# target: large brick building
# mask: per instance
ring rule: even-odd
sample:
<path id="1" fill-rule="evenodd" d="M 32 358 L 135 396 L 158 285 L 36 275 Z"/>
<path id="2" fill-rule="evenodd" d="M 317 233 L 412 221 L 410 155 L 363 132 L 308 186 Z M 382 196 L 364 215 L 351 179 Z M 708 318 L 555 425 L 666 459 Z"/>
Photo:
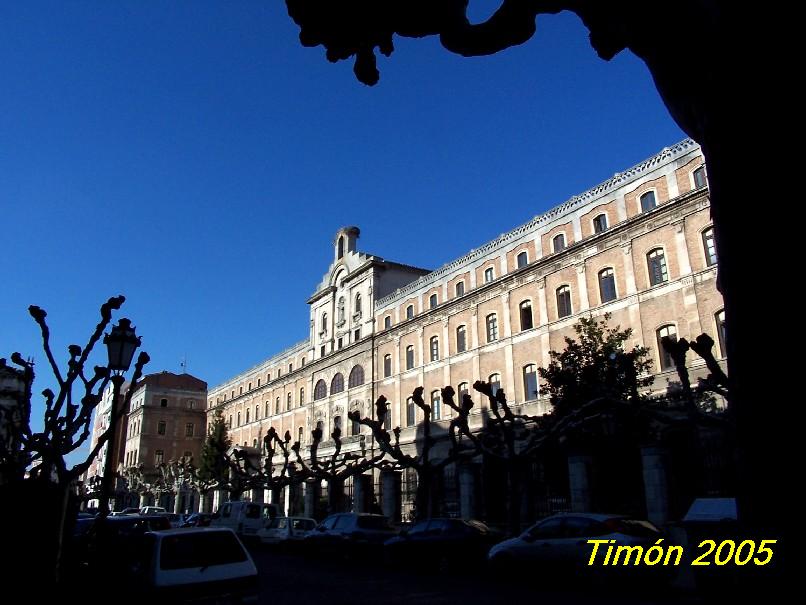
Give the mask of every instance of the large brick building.
<path id="1" fill-rule="evenodd" d="M 422 385 L 438 419 L 449 419 L 451 410 L 441 405 L 439 388 L 449 385 L 462 392 L 479 379 L 499 385 L 519 409 L 545 413 L 549 405 L 540 395 L 536 369 L 549 363 L 549 351 L 564 349 L 564 337 L 573 334 L 572 326 L 581 315 L 612 313 L 611 323 L 633 328 L 633 343 L 651 347 L 658 388 L 674 377 L 670 359 L 660 352 L 659 339 L 667 334 L 690 338 L 704 332 L 714 335 L 723 356 L 724 318 L 722 298 L 716 287 L 717 264 L 703 157 L 698 144 L 686 139 L 432 272 L 359 251 L 357 227 L 340 229 L 333 243 L 333 260 L 309 300 L 310 328 L 306 339 L 208 391 L 208 415 L 220 408 L 229 423 L 233 443 L 257 448 L 270 425 L 282 433 L 288 431 L 305 446 L 310 440 L 310 431 L 319 425 L 327 434 L 340 425 L 347 447 L 372 447 L 372 437 L 347 421 L 347 413 L 353 409 L 372 416 L 374 400 L 383 393 L 391 402 L 391 425 L 402 427 L 401 441 L 415 447 L 419 409 L 409 400 L 413 389 Z M 403 515 L 412 493 L 403 477 Z M 481 402 L 475 419 L 478 425 L 486 404 Z"/>

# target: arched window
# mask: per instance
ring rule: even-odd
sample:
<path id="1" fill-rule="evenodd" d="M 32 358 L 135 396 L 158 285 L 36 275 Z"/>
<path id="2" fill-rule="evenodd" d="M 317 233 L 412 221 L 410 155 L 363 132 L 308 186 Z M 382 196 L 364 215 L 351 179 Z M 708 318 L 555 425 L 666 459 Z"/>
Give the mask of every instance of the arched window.
<path id="1" fill-rule="evenodd" d="M 462 382 L 458 384 L 457 395 L 457 399 L 456 401 L 457 405 L 461 405 L 462 400 L 464 395 L 469 393 L 469 384 L 466 382 Z"/>
<path id="2" fill-rule="evenodd" d="M 484 274 L 484 283 L 488 283 L 494 280 L 494 271 L 493 267 L 489 267 L 485 269 Z"/>
<path id="3" fill-rule="evenodd" d="M 522 268 L 528 266 L 528 255 L 527 251 L 521 251 L 517 256 L 517 268 Z"/>
<path id="4" fill-rule="evenodd" d="M 354 313 L 360 315 L 362 312 L 362 301 L 361 294 L 357 293 L 355 297 L 355 304 Z"/>
<path id="5" fill-rule="evenodd" d="M 414 368 L 414 349 L 413 345 L 408 345 L 406 348 L 406 369 L 408 370 Z"/>
<path id="6" fill-rule="evenodd" d="M 391 410 L 388 410 L 384 418 L 383 428 L 387 431 L 391 430 L 392 426 L 392 415 Z"/>
<path id="7" fill-rule="evenodd" d="M 525 401 L 535 400 L 538 396 L 538 390 L 537 373 L 535 364 L 529 364 L 523 367 L 523 377 L 524 395 Z"/>
<path id="8" fill-rule="evenodd" d="M 301 446 L 303 443 L 303 427 L 301 426 L 299 427 L 298 428 L 298 441 Z"/>
<path id="9" fill-rule="evenodd" d="M 321 318 L 321 332 L 326 335 L 327 333 L 327 327 L 328 323 L 327 318 L 327 313 L 323 313 L 322 317 Z"/>
<path id="10" fill-rule="evenodd" d="M 607 215 L 603 213 L 593 218 L 593 225 L 594 233 L 598 234 L 603 232 L 607 230 L 608 226 L 607 219 Z"/>
<path id="11" fill-rule="evenodd" d="M 431 416 L 433 420 L 440 420 L 442 416 L 441 401 L 441 393 L 438 389 L 431 392 L 431 406 L 432 414 Z"/>
<path id="12" fill-rule="evenodd" d="M 455 284 L 455 296 L 458 297 L 464 295 L 465 291 L 465 286 L 464 281 L 460 281 Z"/>
<path id="13" fill-rule="evenodd" d="M 321 431 L 323 434 L 324 430 L 324 425 L 323 421 L 319 420 L 316 424 L 316 430 Z M 324 434 L 322 437 L 324 438 Z"/>
<path id="14" fill-rule="evenodd" d="M 490 375 L 488 381 L 490 385 L 492 394 L 494 395 L 500 390 L 501 386 L 500 384 L 501 382 L 500 374 L 496 373 Z"/>
<path id="15" fill-rule="evenodd" d="M 338 259 L 339 259 L 343 258 L 344 252 L 344 237 L 340 236 L 338 240 Z"/>
<path id="16" fill-rule="evenodd" d="M 352 368 L 348 380 L 348 384 L 350 388 L 356 387 L 364 384 L 364 371 L 362 365 L 357 365 Z"/>
<path id="17" fill-rule="evenodd" d="M 569 286 L 561 286 L 556 292 L 558 319 L 572 315 L 571 292 Z"/>
<path id="18" fill-rule="evenodd" d="M 286 410 L 288 411 L 291 409 L 292 405 L 292 394 L 290 391 L 287 395 Z"/>
<path id="19" fill-rule="evenodd" d="M 333 378 L 331 382 L 331 387 L 330 389 L 331 395 L 343 392 L 344 388 L 344 381 L 342 373 L 337 373 Z"/>
<path id="20" fill-rule="evenodd" d="M 640 196 L 641 213 L 645 213 L 648 212 L 655 208 L 657 205 L 656 199 L 654 191 L 648 191 Z"/>
<path id="21" fill-rule="evenodd" d="M 271 372 L 267 373 L 267 382 L 270 382 L 271 380 Z"/>
<path id="22" fill-rule="evenodd" d="M 280 396 L 276 397 L 275 406 L 275 415 L 276 415 L 280 414 Z"/>
<path id="23" fill-rule="evenodd" d="M 429 298 L 429 308 L 433 309 L 434 308 L 436 307 L 438 303 L 438 299 L 437 294 L 431 294 Z"/>
<path id="24" fill-rule="evenodd" d="M 497 316 L 494 312 L 486 317 L 486 321 L 487 343 L 492 342 L 498 340 L 498 333 Z"/>
<path id="25" fill-rule="evenodd" d="M 327 387 L 325 382 L 322 378 L 315 384 L 314 395 L 314 400 L 319 400 L 327 397 Z"/>
<path id="26" fill-rule="evenodd" d="M 304 404 L 305 402 L 305 392 L 304 387 L 299 389 L 299 402 L 300 406 Z"/>
<path id="27" fill-rule="evenodd" d="M 694 187 L 698 189 L 706 186 L 707 182 L 704 165 L 700 167 L 693 171 L 692 175 L 694 183 Z"/>
<path id="28" fill-rule="evenodd" d="M 553 250 L 555 253 L 560 252 L 566 248 L 566 244 L 565 235 L 561 233 L 553 237 Z"/>
<path id="29" fill-rule="evenodd" d="M 270 403 L 271 402 L 267 401 L 265 403 L 265 412 L 264 416 L 267 417 L 271 416 L 270 415 Z"/>
<path id="30" fill-rule="evenodd" d="M 432 336 L 429 341 L 430 347 L 430 360 L 433 362 L 439 360 L 439 340 L 437 336 Z"/>
<path id="31" fill-rule="evenodd" d="M 391 328 L 391 316 L 388 315 L 384 317 L 384 329 L 388 329 Z"/>
<path id="32" fill-rule="evenodd" d="M 237 426 L 241 426 L 241 411 L 237 412 Z M 162 425 L 162 432 L 159 434 L 163 434 L 165 433 L 164 428 L 165 423 L 161 421 L 160 425 Z"/>
<path id="33" fill-rule="evenodd" d="M 247 425 L 250 421 L 250 410 L 247 408 L 245 412 L 245 423 L 247 423 Z"/>
<path id="34" fill-rule="evenodd" d="M 724 310 L 720 310 L 715 315 L 716 331 L 719 350 L 721 357 L 727 357 L 726 340 L 725 314 Z"/>
<path id="35" fill-rule="evenodd" d="M 614 300 L 617 298 L 614 274 L 613 268 L 605 268 L 599 272 L 598 277 L 601 303 L 603 304 Z"/>
<path id="36" fill-rule="evenodd" d="M 410 319 L 413 318 L 414 314 L 414 310 L 413 305 L 408 305 L 406 309 L 406 319 Z"/>
<path id="37" fill-rule="evenodd" d="M 256 421 L 259 420 L 259 405 L 256 405 L 255 408 L 254 418 Z"/>
<path id="38" fill-rule="evenodd" d="M 661 371 L 673 368 L 674 364 L 672 356 L 668 353 L 663 345 L 662 340 L 665 336 L 674 341 L 677 341 L 677 336 L 676 327 L 672 324 L 667 324 L 657 330 L 657 342 L 658 346 Z"/>
<path id="39" fill-rule="evenodd" d="M 533 318 L 531 302 L 527 300 L 522 302 L 521 302 L 519 306 L 520 310 L 520 317 L 521 331 L 527 330 L 533 328 Z"/>
<path id="40" fill-rule="evenodd" d="M 338 325 L 344 324 L 345 320 L 345 300 L 343 296 L 338 299 L 337 310 L 337 321 Z"/>
<path id="41" fill-rule="evenodd" d="M 390 377 L 392 374 L 392 359 L 390 354 L 385 354 L 383 362 L 383 373 L 384 377 Z"/>
<path id="42" fill-rule="evenodd" d="M 456 349 L 459 354 L 465 351 L 467 347 L 466 330 L 466 326 L 461 325 L 456 328 Z"/>
<path id="43" fill-rule="evenodd" d="M 359 435 L 361 430 L 361 426 L 360 424 L 357 420 L 351 419 L 351 435 Z"/>
<path id="44" fill-rule="evenodd" d="M 410 427 L 415 425 L 416 419 L 415 405 L 412 398 L 408 397 L 406 403 L 406 426 Z"/>
<path id="45" fill-rule="evenodd" d="M 712 227 L 709 227 L 702 232 L 702 237 L 705 255 L 706 265 L 711 266 L 717 264 L 717 256 L 714 238 L 714 232 Z"/>
<path id="46" fill-rule="evenodd" d="M 333 418 L 333 432 L 337 432 L 338 431 L 340 433 L 342 429 L 342 417 L 338 415 Z"/>
<path id="47" fill-rule="evenodd" d="M 232 415 L 230 415 L 228 421 L 228 428 L 230 428 L 230 430 L 233 426 L 233 419 Z"/>
<path id="48" fill-rule="evenodd" d="M 650 284 L 652 286 L 658 285 L 668 281 L 668 275 L 664 252 L 662 248 L 655 248 L 647 254 L 647 260 Z"/>
<path id="49" fill-rule="evenodd" d="M 253 447 L 256 448 L 257 446 L 257 439 L 253 439 Z"/>

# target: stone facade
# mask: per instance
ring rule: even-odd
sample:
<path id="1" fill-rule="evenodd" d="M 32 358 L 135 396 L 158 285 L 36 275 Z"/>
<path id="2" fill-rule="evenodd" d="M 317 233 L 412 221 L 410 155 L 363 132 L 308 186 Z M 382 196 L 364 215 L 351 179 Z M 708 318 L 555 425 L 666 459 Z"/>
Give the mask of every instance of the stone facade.
<path id="1" fill-rule="evenodd" d="M 374 399 L 383 394 L 390 400 L 392 426 L 402 426 L 401 441 L 416 447 L 420 409 L 406 403 L 413 390 L 422 385 L 427 402 L 449 383 L 459 392 L 479 380 L 498 382 L 514 405 L 533 414 L 549 411 L 533 372 L 550 361 L 549 350 L 562 350 L 575 322 L 582 316 L 612 313 L 611 325 L 633 328 L 633 344 L 651 348 L 656 372 L 655 386 L 661 390 L 677 377 L 659 353 L 659 337 L 668 333 L 689 339 L 703 332 L 713 335 L 723 353 L 724 307 L 716 286 L 716 265 L 702 152 L 696 143 L 686 139 L 433 272 L 417 269 L 357 251 L 358 228 L 348 226 L 335 234 L 333 262 L 310 300 L 310 329 L 307 339 L 209 391 L 207 402 L 208 415 L 221 407 L 234 443 L 256 448 L 270 426 L 307 444 L 312 429 L 320 425 L 327 435 L 339 424 L 348 447 L 372 447 L 371 434 L 361 435 L 346 418 L 353 408 L 372 416 Z M 487 402 L 478 399 L 474 422 L 480 427 Z M 440 418 L 447 421 L 452 410 L 438 404 Z"/>

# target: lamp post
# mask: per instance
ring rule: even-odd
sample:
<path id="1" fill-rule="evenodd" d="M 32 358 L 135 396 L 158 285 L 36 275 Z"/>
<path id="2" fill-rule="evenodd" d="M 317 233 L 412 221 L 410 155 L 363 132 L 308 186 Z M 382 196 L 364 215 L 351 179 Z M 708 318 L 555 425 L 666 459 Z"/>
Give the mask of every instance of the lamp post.
<path id="1" fill-rule="evenodd" d="M 135 335 L 135 330 L 129 319 L 121 318 L 117 326 L 113 326 L 111 333 L 104 336 L 104 343 L 107 347 L 108 355 L 108 368 L 112 374 L 110 378 L 113 388 L 110 412 L 110 433 L 108 441 L 103 473 L 98 516 L 104 518 L 108 516 L 110 511 L 109 501 L 114 488 L 114 473 L 113 460 L 116 443 L 116 426 L 118 418 L 119 398 L 124 380 L 124 373 L 129 369 L 135 350 L 140 346 L 141 338 Z"/>

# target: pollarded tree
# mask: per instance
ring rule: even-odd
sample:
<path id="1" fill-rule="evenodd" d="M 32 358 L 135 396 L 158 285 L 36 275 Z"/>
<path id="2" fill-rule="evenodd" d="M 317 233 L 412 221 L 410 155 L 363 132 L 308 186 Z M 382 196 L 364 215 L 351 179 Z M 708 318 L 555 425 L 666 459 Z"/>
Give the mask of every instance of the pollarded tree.
<path id="1" fill-rule="evenodd" d="M 579 339 L 565 338 L 566 348 L 560 352 L 550 351 L 551 362 L 547 368 L 539 368 L 538 372 L 544 382 L 543 389 L 549 394 L 554 416 L 562 417 L 596 399 L 605 398 L 618 401 L 637 401 L 641 397 L 640 390 L 650 386 L 654 380 L 649 374 L 651 366 L 647 347 L 635 346 L 629 350 L 624 349 L 632 334 L 632 329 L 621 330 L 619 325 L 611 329 L 607 324 L 611 316 L 608 312 L 601 321 L 591 317 L 582 317 L 573 327 Z"/>

